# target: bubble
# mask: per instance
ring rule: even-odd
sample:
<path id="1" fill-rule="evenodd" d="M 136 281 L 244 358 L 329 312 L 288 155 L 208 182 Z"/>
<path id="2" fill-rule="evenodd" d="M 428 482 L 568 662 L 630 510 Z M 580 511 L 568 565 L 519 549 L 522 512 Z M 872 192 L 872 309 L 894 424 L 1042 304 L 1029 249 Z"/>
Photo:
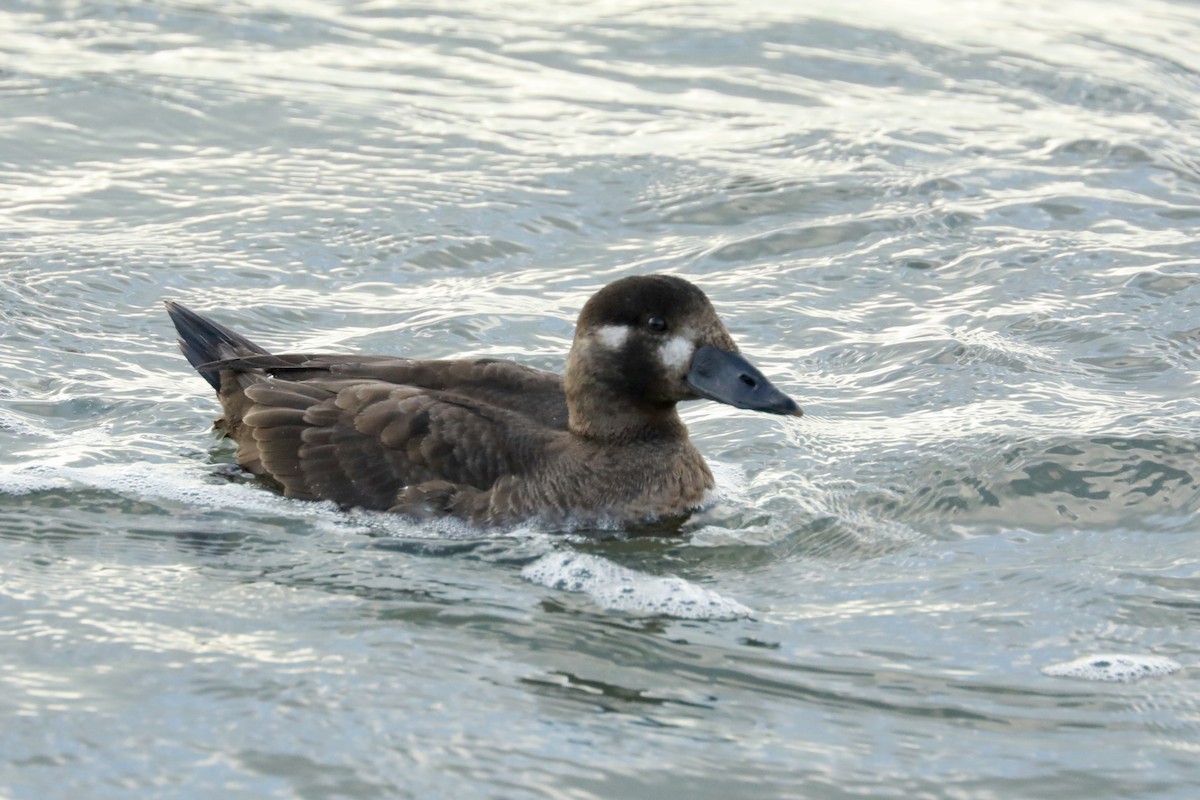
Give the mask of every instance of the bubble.
<path id="1" fill-rule="evenodd" d="M 647 615 L 660 615 L 683 619 L 729 619 L 751 616 L 752 610 L 738 602 L 674 576 L 653 576 L 631 570 L 594 555 L 569 552 L 557 552 L 546 555 L 524 568 L 521 574 L 525 579 L 557 590 L 584 593 L 605 609 Z"/>
<path id="2" fill-rule="evenodd" d="M 1067 662 L 1047 666 L 1042 669 L 1043 673 L 1050 676 L 1096 681 L 1121 682 L 1129 682 L 1151 677 L 1159 677 L 1171 674 L 1181 669 L 1181 664 L 1164 656 L 1129 654 L 1098 654 L 1083 657 Z"/>
<path id="3" fill-rule="evenodd" d="M 71 483 L 63 477 L 47 474 L 41 470 L 24 468 L 0 467 L 0 494 L 16 496 L 69 487 Z"/>
<path id="4" fill-rule="evenodd" d="M 7 410 L 0 408 L 0 431 L 8 432 L 22 436 L 37 436 L 49 438 L 54 438 L 52 433 L 44 427 L 36 425 L 21 417 Z"/>

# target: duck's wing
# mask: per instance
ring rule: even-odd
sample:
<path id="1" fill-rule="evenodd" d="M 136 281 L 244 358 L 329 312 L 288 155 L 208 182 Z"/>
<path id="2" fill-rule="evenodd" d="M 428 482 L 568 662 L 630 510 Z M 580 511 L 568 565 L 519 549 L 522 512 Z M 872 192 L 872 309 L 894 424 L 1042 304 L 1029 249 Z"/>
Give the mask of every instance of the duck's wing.
<path id="1" fill-rule="evenodd" d="M 514 362 L 492 359 L 423 360 L 389 356 L 366 356 L 331 354 L 272 354 L 262 353 L 227 359 L 202 365 L 207 370 L 260 371 L 283 381 L 302 382 L 317 380 L 366 380 L 419 388 L 458 396 L 466 400 L 517 413 L 540 425 L 557 430 L 567 430 L 568 413 L 561 375 L 524 366 Z"/>
<path id="2" fill-rule="evenodd" d="M 429 510 L 439 513 L 453 513 L 470 518 L 479 516 L 471 502 L 484 501 L 500 479 L 529 473 L 556 434 L 513 412 L 453 394 L 380 381 L 330 378 L 299 381 L 265 377 L 245 387 L 244 394 L 249 404 L 237 433 L 239 464 L 279 482 L 289 497 L 330 500 L 347 507 L 420 512 L 412 505 L 427 500 L 437 507 Z"/>
<path id="3" fill-rule="evenodd" d="M 226 415 L 216 425 L 239 444 L 238 461 L 248 471 L 275 479 L 291 497 L 333 500 L 341 505 L 420 513 L 453 514 L 476 522 L 518 517 L 522 477 L 538 469 L 564 438 L 568 415 L 559 376 L 495 360 L 419 361 L 401 358 L 311 354 L 273 355 L 242 336 L 174 302 L 166 302 L 185 356 L 215 389 Z"/>

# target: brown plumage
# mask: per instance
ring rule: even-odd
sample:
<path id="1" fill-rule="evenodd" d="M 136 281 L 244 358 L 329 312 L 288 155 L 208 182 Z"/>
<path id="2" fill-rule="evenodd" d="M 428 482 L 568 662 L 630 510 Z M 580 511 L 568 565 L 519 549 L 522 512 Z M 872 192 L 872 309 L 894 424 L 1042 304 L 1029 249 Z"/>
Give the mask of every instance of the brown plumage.
<path id="1" fill-rule="evenodd" d="M 745 408 L 798 416 L 800 409 L 743 359 L 703 292 L 685 280 L 669 276 L 640 276 L 615 281 L 592 297 L 581 312 L 564 377 L 510 362 L 487 359 L 417 360 L 396 357 L 313 354 L 273 355 L 240 335 L 173 302 L 166 302 L 186 357 L 216 390 L 225 413 L 216 426 L 238 443 L 237 461 L 245 470 L 276 480 L 287 496 L 420 516 L 454 516 L 476 524 L 505 524 L 534 519 L 553 525 L 632 524 L 684 514 L 702 504 L 713 486 L 712 476 L 676 411 L 676 402 L 705 397 Z"/>

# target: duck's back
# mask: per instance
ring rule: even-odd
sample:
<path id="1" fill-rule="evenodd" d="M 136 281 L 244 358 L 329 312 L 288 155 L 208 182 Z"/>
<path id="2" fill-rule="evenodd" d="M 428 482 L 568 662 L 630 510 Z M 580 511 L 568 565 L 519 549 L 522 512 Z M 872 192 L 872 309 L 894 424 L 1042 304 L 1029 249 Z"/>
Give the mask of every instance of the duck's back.
<path id="1" fill-rule="evenodd" d="M 255 354 L 218 361 L 213 367 L 260 371 L 280 380 L 299 383 L 312 381 L 343 380 L 375 381 L 460 396 L 477 403 L 507 410 L 528 418 L 531 422 L 556 430 L 567 431 L 568 411 L 561 375 L 524 366 L 514 362 L 491 359 L 424 360 L 387 356 L 363 356 L 332 354 Z"/>

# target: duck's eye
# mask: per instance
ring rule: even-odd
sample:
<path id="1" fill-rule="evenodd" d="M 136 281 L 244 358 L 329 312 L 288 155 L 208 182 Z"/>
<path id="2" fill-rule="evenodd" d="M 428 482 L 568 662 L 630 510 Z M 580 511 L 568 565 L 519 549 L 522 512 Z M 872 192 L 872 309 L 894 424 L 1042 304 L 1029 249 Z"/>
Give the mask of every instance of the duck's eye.
<path id="1" fill-rule="evenodd" d="M 651 331 L 659 333 L 666 331 L 668 326 L 666 320 L 658 316 L 652 316 L 647 321 L 647 326 Z"/>

